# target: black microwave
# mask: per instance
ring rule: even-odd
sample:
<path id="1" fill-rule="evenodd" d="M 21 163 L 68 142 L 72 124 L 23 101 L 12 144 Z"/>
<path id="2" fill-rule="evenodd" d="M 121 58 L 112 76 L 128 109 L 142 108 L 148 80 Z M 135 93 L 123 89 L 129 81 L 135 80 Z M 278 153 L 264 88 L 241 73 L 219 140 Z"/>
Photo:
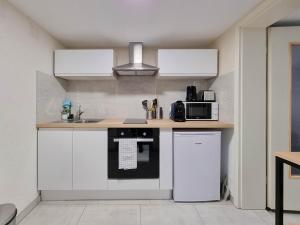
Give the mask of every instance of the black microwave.
<path id="1" fill-rule="evenodd" d="M 185 118 L 187 121 L 192 120 L 208 120 L 215 121 L 219 120 L 219 106 L 217 102 L 183 102 L 185 106 Z"/>

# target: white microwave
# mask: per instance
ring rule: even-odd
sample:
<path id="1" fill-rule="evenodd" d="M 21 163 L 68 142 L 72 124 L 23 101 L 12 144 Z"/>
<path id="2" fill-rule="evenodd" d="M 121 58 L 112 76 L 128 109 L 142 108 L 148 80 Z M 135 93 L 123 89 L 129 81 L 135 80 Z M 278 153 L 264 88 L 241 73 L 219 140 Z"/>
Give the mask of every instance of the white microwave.
<path id="1" fill-rule="evenodd" d="M 187 121 L 198 120 L 202 120 L 215 121 L 219 120 L 219 104 L 216 102 L 183 102 L 185 106 L 185 118 Z"/>

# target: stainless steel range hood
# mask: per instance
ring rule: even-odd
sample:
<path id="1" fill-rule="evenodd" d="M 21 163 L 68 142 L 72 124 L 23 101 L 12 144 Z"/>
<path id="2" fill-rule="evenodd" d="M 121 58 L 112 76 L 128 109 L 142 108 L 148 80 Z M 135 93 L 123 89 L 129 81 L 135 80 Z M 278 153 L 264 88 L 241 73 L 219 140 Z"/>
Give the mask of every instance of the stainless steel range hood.
<path id="1" fill-rule="evenodd" d="M 142 54 L 143 48 L 143 43 L 141 42 L 130 42 L 129 45 L 129 63 L 124 65 L 113 67 L 113 71 L 118 75 L 123 76 L 128 76 L 137 75 L 135 76 L 146 75 L 151 76 L 156 74 L 159 70 L 159 68 L 154 66 L 148 65 L 143 63 L 143 58 Z"/>

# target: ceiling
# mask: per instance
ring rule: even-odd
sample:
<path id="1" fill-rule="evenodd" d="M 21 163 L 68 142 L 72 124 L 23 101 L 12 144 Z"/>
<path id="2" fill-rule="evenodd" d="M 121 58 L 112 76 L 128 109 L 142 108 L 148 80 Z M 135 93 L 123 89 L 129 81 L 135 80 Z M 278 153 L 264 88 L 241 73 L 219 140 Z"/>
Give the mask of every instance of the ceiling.
<path id="1" fill-rule="evenodd" d="M 300 26 L 300 10 L 298 10 L 296 11 L 287 17 L 284 18 L 274 24 L 273 26 Z"/>
<path id="2" fill-rule="evenodd" d="M 196 47 L 204 46 L 215 39 L 263 0 L 8 0 L 20 10 L 30 17 L 49 32 L 58 40 L 68 47 L 80 48 L 111 47 L 126 47 L 129 41 L 143 41 L 146 47 Z"/>

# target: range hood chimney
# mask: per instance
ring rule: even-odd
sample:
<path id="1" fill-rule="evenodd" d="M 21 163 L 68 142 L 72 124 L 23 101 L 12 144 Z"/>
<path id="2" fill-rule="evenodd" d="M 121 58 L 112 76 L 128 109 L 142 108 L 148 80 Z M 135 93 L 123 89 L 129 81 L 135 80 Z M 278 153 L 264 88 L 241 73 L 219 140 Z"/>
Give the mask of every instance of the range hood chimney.
<path id="1" fill-rule="evenodd" d="M 154 66 L 148 65 L 143 63 L 143 58 L 142 54 L 143 50 L 143 43 L 141 42 L 130 42 L 129 45 L 129 63 L 124 65 L 113 67 L 113 71 L 118 75 L 123 76 L 131 76 L 135 75 L 137 76 L 146 75 L 151 76 L 156 74 L 159 70 L 159 68 Z"/>

